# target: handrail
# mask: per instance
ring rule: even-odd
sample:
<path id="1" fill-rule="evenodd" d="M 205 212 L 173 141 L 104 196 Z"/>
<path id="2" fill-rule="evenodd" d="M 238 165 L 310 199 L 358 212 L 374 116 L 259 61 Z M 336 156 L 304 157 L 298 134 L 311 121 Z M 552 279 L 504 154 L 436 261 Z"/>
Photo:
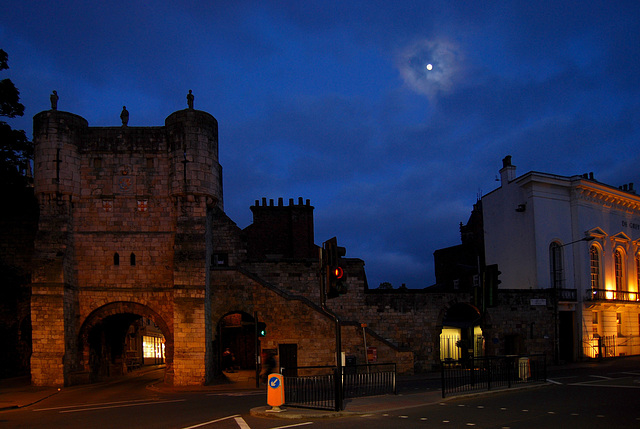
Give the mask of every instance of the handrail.
<path id="1" fill-rule="evenodd" d="M 591 288 L 586 290 L 585 296 L 585 300 L 594 301 L 612 301 L 635 302 L 640 302 L 640 293 L 636 292 L 615 290 L 597 289 L 593 289 Z"/>

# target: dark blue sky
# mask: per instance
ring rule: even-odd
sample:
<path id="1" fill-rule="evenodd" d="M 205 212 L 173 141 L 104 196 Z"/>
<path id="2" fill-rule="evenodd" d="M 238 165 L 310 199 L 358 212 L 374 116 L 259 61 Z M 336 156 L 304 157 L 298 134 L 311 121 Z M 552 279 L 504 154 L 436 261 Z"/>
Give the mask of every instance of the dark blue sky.
<path id="1" fill-rule="evenodd" d="M 91 126 L 117 126 L 123 104 L 130 112 L 129 126 L 162 126 L 168 114 L 186 107 L 186 92 L 193 90 L 196 108 L 213 114 L 219 121 L 220 161 L 224 169 L 225 211 L 243 228 L 252 222 L 249 207 L 259 198 L 308 198 L 315 207 L 316 244 L 336 235 L 350 257 L 364 258 L 371 288 L 384 281 L 419 289 L 434 283 L 433 251 L 459 243 L 459 222 L 466 222 L 476 198 L 497 188 L 496 178 L 503 156 L 511 154 L 520 174 L 533 170 L 569 176 L 593 171 L 600 181 L 616 186 L 634 181 L 640 189 L 640 2 L 634 1 L 343 1 L 110 1 L 106 2 L 7 0 L 0 15 L 0 47 L 8 52 L 10 69 L 0 75 L 11 78 L 21 92 L 26 117 L 7 122 L 31 135 L 31 116 L 49 108 L 49 95 L 55 88 L 60 96 L 58 109 L 84 116 Z"/>

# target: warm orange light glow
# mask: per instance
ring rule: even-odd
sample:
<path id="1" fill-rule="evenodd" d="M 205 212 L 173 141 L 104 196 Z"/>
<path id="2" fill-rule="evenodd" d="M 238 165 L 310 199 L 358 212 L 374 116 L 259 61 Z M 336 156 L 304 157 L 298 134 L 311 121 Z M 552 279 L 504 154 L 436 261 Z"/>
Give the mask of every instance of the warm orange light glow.
<path id="1" fill-rule="evenodd" d="M 606 291 L 605 295 L 606 299 L 610 300 L 614 298 L 614 292 L 612 291 Z"/>
<path id="2" fill-rule="evenodd" d="M 343 269 L 340 267 L 336 267 L 334 271 L 334 274 L 337 279 L 338 279 L 342 278 L 344 273 L 343 274 Z"/>

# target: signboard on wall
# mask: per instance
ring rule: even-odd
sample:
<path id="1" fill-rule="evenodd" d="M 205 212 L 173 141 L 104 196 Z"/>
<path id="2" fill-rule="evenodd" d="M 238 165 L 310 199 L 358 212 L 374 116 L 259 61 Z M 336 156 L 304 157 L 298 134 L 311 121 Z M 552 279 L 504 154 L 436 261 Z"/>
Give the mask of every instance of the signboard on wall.
<path id="1" fill-rule="evenodd" d="M 370 363 L 376 363 L 377 361 L 377 347 L 368 347 L 367 350 L 367 362 Z"/>

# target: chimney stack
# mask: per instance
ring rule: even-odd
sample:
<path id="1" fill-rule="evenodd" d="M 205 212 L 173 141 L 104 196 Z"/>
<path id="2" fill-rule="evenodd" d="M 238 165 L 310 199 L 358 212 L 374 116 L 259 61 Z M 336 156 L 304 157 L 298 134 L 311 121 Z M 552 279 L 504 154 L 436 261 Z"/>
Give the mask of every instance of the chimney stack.
<path id="1" fill-rule="evenodd" d="M 499 171 L 501 176 L 501 185 L 503 186 L 507 184 L 516 178 L 516 167 L 512 165 L 511 160 L 512 158 L 510 154 L 502 160 L 503 166 L 501 170 Z"/>

